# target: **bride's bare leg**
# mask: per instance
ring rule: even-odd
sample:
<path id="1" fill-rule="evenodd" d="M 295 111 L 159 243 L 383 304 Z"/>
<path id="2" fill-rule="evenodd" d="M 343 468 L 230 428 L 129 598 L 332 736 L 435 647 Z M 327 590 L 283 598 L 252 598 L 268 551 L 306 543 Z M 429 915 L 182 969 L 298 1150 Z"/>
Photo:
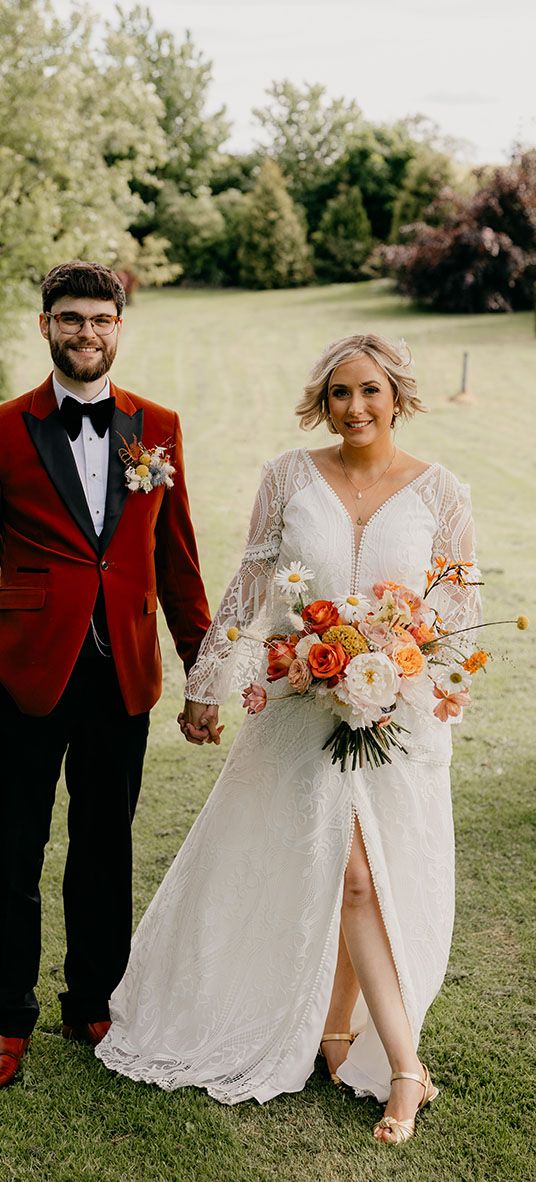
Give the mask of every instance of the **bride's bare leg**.
<path id="1" fill-rule="evenodd" d="M 346 873 L 341 920 L 348 951 L 372 1019 L 386 1052 L 392 1072 L 404 1071 L 422 1074 L 421 1066 L 415 1050 L 391 951 L 380 910 L 359 826 L 357 821 Z M 404 1080 L 393 1082 L 385 1113 L 399 1120 L 412 1118 L 423 1095 L 422 1088 L 416 1082 Z M 388 1129 L 378 1131 L 378 1138 L 392 1140 Z"/>
<path id="2" fill-rule="evenodd" d="M 349 956 L 344 935 L 341 927 L 339 935 L 338 957 L 330 1005 L 324 1028 L 325 1034 L 351 1032 L 351 1018 L 359 991 L 359 984 Z M 350 1043 L 342 1042 L 326 1042 L 322 1047 L 330 1072 L 336 1073 L 337 1069 L 347 1056 Z"/>

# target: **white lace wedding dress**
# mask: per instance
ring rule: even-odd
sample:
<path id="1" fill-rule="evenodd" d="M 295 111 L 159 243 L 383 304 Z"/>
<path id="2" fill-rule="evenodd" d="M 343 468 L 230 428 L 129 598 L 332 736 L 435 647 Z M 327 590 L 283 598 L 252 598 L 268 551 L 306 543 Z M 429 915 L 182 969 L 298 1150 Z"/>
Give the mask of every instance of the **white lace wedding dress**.
<path id="1" fill-rule="evenodd" d="M 401 720 L 410 730 L 408 755 L 396 755 L 390 767 L 341 772 L 321 746 L 335 725 L 333 717 L 310 700 L 297 697 L 269 704 L 260 716 L 246 717 L 216 785 L 137 929 L 126 974 L 111 998 L 113 1025 L 95 1053 L 108 1067 L 132 1079 L 151 1082 L 170 1090 L 194 1084 L 228 1105 L 252 1098 L 263 1102 L 280 1093 L 301 1090 L 312 1071 L 328 1009 L 336 963 L 343 879 L 355 821 L 360 825 L 410 1024 L 417 1044 L 423 1019 L 444 978 L 449 953 L 454 905 L 454 847 L 449 783 L 450 727 L 407 706 Z M 444 554 L 457 561 L 474 559 L 469 491 L 451 473 L 436 463 L 390 498 L 370 518 L 357 549 L 350 515 L 305 450 L 296 450 L 266 463 L 242 564 L 225 595 L 188 682 L 187 694 L 198 701 L 221 702 L 231 688 L 264 679 L 263 647 L 243 639 L 231 645 L 225 632 L 232 623 L 261 635 L 288 631 L 287 608 L 272 580 L 277 567 L 299 559 L 316 573 L 309 599 L 370 592 L 376 580 L 398 580 L 422 592 L 433 555 Z M 361 1031 L 338 1074 L 358 1092 L 388 1098 L 390 1066 L 362 999 L 354 1016 Z M 451 586 L 433 600 L 447 626 L 462 627 L 479 622 L 478 593 Z M 280 681 L 269 692 L 282 693 Z"/>

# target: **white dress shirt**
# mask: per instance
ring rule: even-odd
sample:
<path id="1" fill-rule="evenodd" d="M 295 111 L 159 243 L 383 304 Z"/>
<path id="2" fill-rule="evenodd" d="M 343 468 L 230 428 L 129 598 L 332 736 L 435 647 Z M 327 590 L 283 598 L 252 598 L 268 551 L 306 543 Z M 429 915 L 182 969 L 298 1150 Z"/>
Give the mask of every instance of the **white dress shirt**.
<path id="1" fill-rule="evenodd" d="M 75 441 L 69 440 L 96 533 L 100 535 L 103 530 L 109 459 L 109 428 L 102 439 L 93 428 L 89 415 L 82 418 L 82 429 Z M 89 401 L 80 398 L 62 386 L 53 374 L 53 384 L 57 401 L 60 408 L 64 398 L 68 395 L 84 405 L 93 404 L 109 397 L 109 381 L 107 377 L 103 388 L 94 398 Z"/>

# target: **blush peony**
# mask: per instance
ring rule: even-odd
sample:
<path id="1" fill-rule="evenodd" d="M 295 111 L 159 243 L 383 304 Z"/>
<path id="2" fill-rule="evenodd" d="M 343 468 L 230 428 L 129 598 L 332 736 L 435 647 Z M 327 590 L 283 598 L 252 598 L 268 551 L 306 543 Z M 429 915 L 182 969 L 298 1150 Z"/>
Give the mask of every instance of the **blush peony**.
<path id="1" fill-rule="evenodd" d="M 385 708 L 391 707 L 395 699 L 398 687 L 398 675 L 394 666 L 390 659 L 382 653 L 373 652 L 360 654 L 352 659 L 346 668 L 344 682 L 349 702 L 353 706 L 359 706 L 363 701 L 377 704 Z"/>

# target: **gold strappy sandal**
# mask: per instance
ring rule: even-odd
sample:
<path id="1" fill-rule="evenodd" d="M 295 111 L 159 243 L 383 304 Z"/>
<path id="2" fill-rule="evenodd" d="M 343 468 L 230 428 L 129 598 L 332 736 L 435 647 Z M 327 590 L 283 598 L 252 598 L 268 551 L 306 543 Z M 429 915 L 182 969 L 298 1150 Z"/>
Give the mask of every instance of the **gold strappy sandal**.
<path id="1" fill-rule="evenodd" d="M 411 1138 L 415 1132 L 415 1118 L 399 1121 L 389 1116 L 385 1116 L 374 1126 L 373 1134 L 382 1129 L 388 1129 L 393 1136 L 388 1140 L 374 1136 L 376 1141 L 386 1144 L 402 1144 Z M 415 1073 L 399 1072 L 391 1074 L 391 1082 L 400 1079 L 408 1079 L 420 1083 L 424 1090 L 423 1096 L 417 1108 L 417 1113 L 436 1098 L 440 1090 L 434 1086 L 431 1080 L 428 1068 L 422 1063 L 423 1079 Z"/>
<path id="2" fill-rule="evenodd" d="M 351 1045 L 355 1039 L 356 1035 L 352 1033 L 345 1033 L 341 1034 L 337 1033 L 324 1035 L 321 1040 L 319 1051 L 323 1058 L 327 1058 L 326 1057 L 322 1049 L 323 1043 L 328 1042 L 343 1041 L 347 1042 Z M 329 1072 L 331 1082 L 338 1087 L 342 1086 L 343 1082 L 337 1074 L 333 1072 Z"/>

